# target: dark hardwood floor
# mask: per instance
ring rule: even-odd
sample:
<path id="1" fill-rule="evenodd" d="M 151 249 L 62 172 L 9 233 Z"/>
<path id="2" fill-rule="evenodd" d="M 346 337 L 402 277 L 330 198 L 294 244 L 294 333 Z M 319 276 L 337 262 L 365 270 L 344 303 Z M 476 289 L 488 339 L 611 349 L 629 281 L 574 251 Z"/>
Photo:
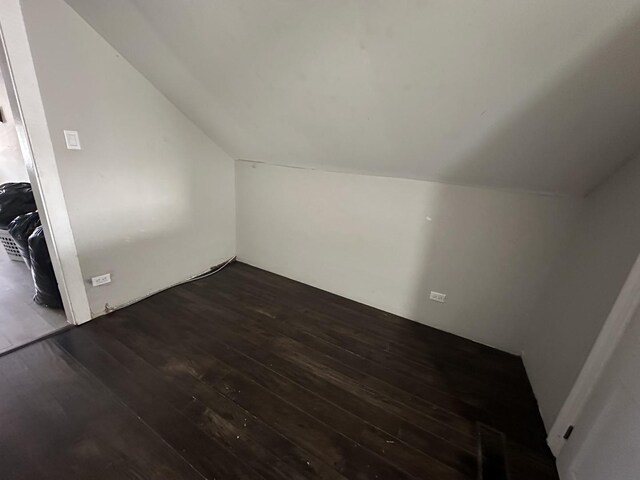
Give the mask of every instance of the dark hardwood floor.
<path id="1" fill-rule="evenodd" d="M 0 358 L 0 479 L 13 479 L 443 479 L 487 479 L 535 480 L 557 479 L 554 463 L 545 445 L 543 428 L 521 359 L 240 263 L 236 263 L 211 277 L 171 289 L 132 306 Z"/>

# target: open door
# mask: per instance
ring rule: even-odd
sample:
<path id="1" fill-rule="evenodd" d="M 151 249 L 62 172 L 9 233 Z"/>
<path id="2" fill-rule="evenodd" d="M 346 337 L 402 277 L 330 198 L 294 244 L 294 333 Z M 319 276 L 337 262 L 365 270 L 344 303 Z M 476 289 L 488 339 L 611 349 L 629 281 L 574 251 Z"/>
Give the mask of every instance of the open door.
<path id="1" fill-rule="evenodd" d="M 565 454 L 564 449 L 573 435 L 579 432 L 585 432 L 586 427 L 582 424 L 587 404 L 592 406 L 594 392 L 601 388 L 610 364 L 616 356 L 622 355 L 619 349 L 627 335 L 627 331 L 633 327 L 640 304 L 640 255 L 631 270 L 572 388 L 549 432 L 547 440 L 552 452 L 558 459 Z"/>
<path id="2" fill-rule="evenodd" d="M 562 479 L 581 480 L 629 480 L 638 478 L 640 468 L 640 309 L 636 308 L 633 317 L 625 330 L 623 336 L 594 386 L 591 394 L 575 423 L 573 432 L 562 449 L 558 458 L 558 468 Z"/>

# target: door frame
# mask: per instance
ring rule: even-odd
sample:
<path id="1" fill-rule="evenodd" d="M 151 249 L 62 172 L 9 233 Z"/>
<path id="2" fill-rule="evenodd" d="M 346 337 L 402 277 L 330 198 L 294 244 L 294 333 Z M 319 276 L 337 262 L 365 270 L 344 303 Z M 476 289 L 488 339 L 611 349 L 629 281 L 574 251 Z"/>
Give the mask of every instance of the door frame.
<path id="1" fill-rule="evenodd" d="M 61 295 L 68 323 L 76 325 L 92 319 L 77 251 L 55 158 L 52 140 L 49 130 L 20 6 L 19 0 L 0 0 L 0 65 L 15 122 L 21 151 L 33 190 L 54 271 Z"/>
<path id="2" fill-rule="evenodd" d="M 604 324 L 572 388 L 550 430 L 547 439 L 548 444 L 553 454 L 557 457 L 566 443 L 565 434 L 570 427 L 575 425 L 593 390 L 608 362 L 614 353 L 622 337 L 640 304 L 640 256 L 638 256 Z"/>

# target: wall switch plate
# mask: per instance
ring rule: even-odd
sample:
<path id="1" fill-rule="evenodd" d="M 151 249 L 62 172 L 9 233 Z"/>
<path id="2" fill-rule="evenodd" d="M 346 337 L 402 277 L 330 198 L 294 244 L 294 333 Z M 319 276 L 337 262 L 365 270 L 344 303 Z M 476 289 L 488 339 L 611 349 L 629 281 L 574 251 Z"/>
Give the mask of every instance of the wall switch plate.
<path id="1" fill-rule="evenodd" d="M 92 282 L 92 286 L 95 287 L 110 283 L 111 282 L 111 278 L 109 273 L 106 274 L 94 277 L 93 276 L 91 280 Z"/>
<path id="2" fill-rule="evenodd" d="M 437 302 L 444 303 L 445 303 L 446 299 L 446 294 L 432 291 L 431 290 L 429 299 Z"/>
<path id="3" fill-rule="evenodd" d="M 72 150 L 81 150 L 81 147 L 79 139 L 79 135 L 77 131 L 64 130 L 65 141 L 67 149 Z"/>

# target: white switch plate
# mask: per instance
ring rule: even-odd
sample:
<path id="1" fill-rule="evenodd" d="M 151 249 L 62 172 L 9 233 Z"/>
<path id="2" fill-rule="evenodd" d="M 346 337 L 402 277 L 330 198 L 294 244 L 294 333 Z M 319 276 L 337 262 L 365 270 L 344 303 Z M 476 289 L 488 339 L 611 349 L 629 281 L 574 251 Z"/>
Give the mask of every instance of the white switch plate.
<path id="1" fill-rule="evenodd" d="M 92 282 L 92 286 L 96 287 L 102 285 L 107 284 L 111 282 L 111 278 L 109 273 L 106 274 L 94 277 L 93 276 L 91 280 Z"/>
<path id="2" fill-rule="evenodd" d="M 81 150 L 81 147 L 79 139 L 79 135 L 77 131 L 64 130 L 65 141 L 67 149 L 72 150 Z"/>
<path id="3" fill-rule="evenodd" d="M 444 303 L 445 303 L 446 299 L 446 294 L 432 291 L 431 290 L 429 299 L 437 302 Z"/>

